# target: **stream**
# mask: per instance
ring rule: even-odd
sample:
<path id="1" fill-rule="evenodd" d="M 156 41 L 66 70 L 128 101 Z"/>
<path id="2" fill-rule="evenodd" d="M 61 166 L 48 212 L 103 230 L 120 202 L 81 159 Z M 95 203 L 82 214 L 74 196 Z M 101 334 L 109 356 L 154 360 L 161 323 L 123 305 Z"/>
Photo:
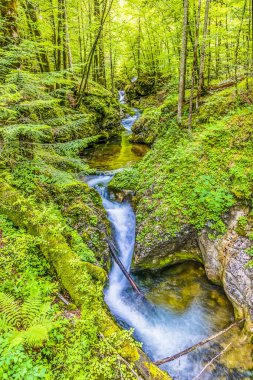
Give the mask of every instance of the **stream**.
<path id="1" fill-rule="evenodd" d="M 134 337 L 143 344 L 143 349 L 152 360 L 157 360 L 177 353 L 228 326 L 234 318 L 232 307 L 222 290 L 208 281 L 203 268 L 199 263 L 188 262 L 157 272 L 146 272 L 133 275 L 135 281 L 146 296 L 147 302 L 140 301 L 117 265 L 113 262 L 111 268 L 108 286 L 105 291 L 105 300 L 111 311 L 121 326 L 128 329 L 134 328 Z M 142 158 L 147 149 L 137 149 L 128 142 L 128 137 L 132 126 L 139 116 L 140 112 L 136 111 L 134 116 L 130 116 L 121 121 L 125 131 L 120 138 L 112 140 L 103 145 L 99 144 L 87 152 L 87 162 L 98 170 L 107 172 L 86 177 L 86 181 L 89 186 L 95 188 L 100 194 L 112 228 L 112 235 L 118 249 L 120 258 L 126 269 L 130 272 L 135 242 L 135 214 L 130 203 L 126 201 L 118 202 L 107 187 L 115 174 L 115 170 L 136 162 Z M 218 343 L 214 342 L 204 347 L 161 367 L 169 373 L 174 379 L 187 380 L 192 380 L 211 359 L 224 348 L 221 338 Z M 201 376 L 201 380 L 224 379 L 235 380 L 249 378 L 238 370 L 228 368 L 218 359 L 215 364 Z"/>

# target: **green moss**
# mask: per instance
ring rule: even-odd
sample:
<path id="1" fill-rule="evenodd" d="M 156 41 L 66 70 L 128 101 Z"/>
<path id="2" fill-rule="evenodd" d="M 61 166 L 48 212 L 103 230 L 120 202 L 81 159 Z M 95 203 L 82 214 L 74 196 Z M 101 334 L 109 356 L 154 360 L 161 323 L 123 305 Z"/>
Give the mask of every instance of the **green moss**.
<path id="1" fill-rule="evenodd" d="M 192 260 L 195 261 L 202 262 L 201 258 L 197 255 L 196 256 L 196 252 L 186 252 L 182 251 L 180 252 L 174 252 L 168 255 L 164 256 L 153 256 L 152 258 L 148 257 L 144 258 L 140 263 L 134 264 L 133 265 L 133 269 L 136 270 L 153 270 L 155 271 L 170 266 L 180 263 Z"/>
<path id="2" fill-rule="evenodd" d="M 145 362 L 144 365 L 148 370 L 152 379 L 157 380 L 167 380 L 172 379 L 171 377 L 166 374 L 153 364 L 149 362 Z"/>
<path id="3" fill-rule="evenodd" d="M 138 182 L 138 171 L 136 168 L 132 167 L 133 168 L 128 168 L 126 169 L 122 172 L 117 173 L 113 178 L 109 185 L 110 189 L 118 191 L 125 190 L 135 190 L 137 186 Z"/>
<path id="4" fill-rule="evenodd" d="M 163 126 L 161 122 L 160 124 L 161 111 L 159 108 L 157 109 L 150 108 L 152 109 L 146 109 L 139 120 L 134 124 L 132 128 L 132 132 L 131 141 L 137 143 L 145 143 L 149 145 L 151 145 L 155 140 L 159 133 L 161 133 L 162 128 Z"/>
<path id="5" fill-rule="evenodd" d="M 38 242 L 41 252 L 54 268 L 64 287 L 68 292 L 75 304 L 82 307 L 87 321 L 89 312 L 90 316 L 95 314 L 97 319 L 96 324 L 99 324 L 99 332 L 110 338 L 116 334 L 120 333 L 120 329 L 112 320 L 103 304 L 103 286 L 106 276 L 104 270 L 90 263 L 84 263 L 70 247 L 67 242 L 63 234 L 64 225 L 56 214 L 52 213 L 52 210 L 43 209 L 41 205 L 35 205 L 31 199 L 26 199 L 15 189 L 6 183 L 1 182 L 0 191 L 0 212 L 5 214 L 16 225 L 24 228 L 33 236 L 38 237 Z M 121 355 L 127 360 L 131 361 L 137 368 L 141 372 L 143 364 L 139 363 L 140 355 L 144 356 L 132 340 L 128 341 L 125 338 L 118 349 Z M 4 194 L 7 201 L 3 201 L 3 194 Z"/>
<path id="6" fill-rule="evenodd" d="M 173 235 L 177 234 L 185 224 L 189 224 L 197 230 L 201 230 L 207 223 L 215 235 L 222 234 L 227 230 L 222 216 L 230 207 L 239 202 L 246 204 L 251 204 L 253 180 L 252 161 L 253 152 L 252 145 L 252 106 L 247 105 L 243 108 L 235 108 L 233 114 L 223 117 L 216 112 L 218 120 L 195 126 L 190 139 L 184 128 L 178 127 L 173 117 L 167 124 L 167 129 L 157 140 L 150 152 L 144 157 L 143 161 L 132 169 L 124 171 L 116 175 L 111 185 L 113 188 L 121 190 L 125 188 L 135 190 L 137 203 L 137 241 L 142 248 L 162 242 L 168 234 Z M 206 103 L 218 102 L 219 97 L 226 99 L 229 93 L 234 102 L 234 87 L 216 94 L 206 99 Z M 242 100 L 246 92 L 242 86 L 240 94 Z M 208 115 L 213 113 L 208 106 Z M 206 107 L 205 102 L 202 107 Z M 166 118 L 166 108 L 164 107 Z"/>

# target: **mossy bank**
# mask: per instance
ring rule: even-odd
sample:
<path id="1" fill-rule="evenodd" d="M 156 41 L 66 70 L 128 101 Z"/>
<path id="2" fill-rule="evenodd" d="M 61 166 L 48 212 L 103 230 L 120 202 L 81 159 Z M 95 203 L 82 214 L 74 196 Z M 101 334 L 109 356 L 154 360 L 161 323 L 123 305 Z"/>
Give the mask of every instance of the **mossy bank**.
<path id="1" fill-rule="evenodd" d="M 202 99 L 200 109 L 194 116 L 191 131 L 189 135 L 186 117 L 182 126 L 178 126 L 170 111 L 160 106 L 164 113 L 156 121 L 158 137 L 151 150 L 141 163 L 116 175 L 111 185 L 113 189 L 126 189 L 135 191 L 135 197 L 137 224 L 136 252 L 134 262 L 135 269 L 157 269 L 178 262 L 190 259 L 206 262 L 206 257 L 200 244 L 203 235 L 207 235 L 213 245 L 222 240 L 229 230 L 234 209 L 248 210 L 242 212 L 243 216 L 233 223 L 233 231 L 241 231 L 240 225 L 244 220 L 245 228 L 242 236 L 246 241 L 241 246 L 241 256 L 245 260 L 240 265 L 245 273 L 245 286 L 235 281 L 237 285 L 237 296 L 230 295 L 236 309 L 240 309 L 243 315 L 252 316 L 251 292 L 252 271 L 251 267 L 252 235 L 252 195 L 253 183 L 252 160 L 253 155 L 252 144 L 252 83 L 247 90 L 246 83 L 242 81 L 237 95 L 234 87 L 211 94 Z M 227 263 L 232 262 L 227 255 Z M 220 276 L 219 282 L 224 284 Z M 239 297 L 244 299 L 243 305 Z M 143 116 L 144 123 L 147 114 Z M 230 238 L 235 233 L 231 231 Z M 224 247 L 220 249 L 225 254 Z M 224 271 L 224 266 L 220 264 Z"/>

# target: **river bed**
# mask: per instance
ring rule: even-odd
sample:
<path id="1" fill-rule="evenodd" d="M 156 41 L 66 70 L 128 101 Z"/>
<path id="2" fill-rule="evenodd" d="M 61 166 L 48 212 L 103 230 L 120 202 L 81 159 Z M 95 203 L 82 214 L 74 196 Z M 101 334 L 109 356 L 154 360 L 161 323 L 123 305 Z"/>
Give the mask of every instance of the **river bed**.
<path id="1" fill-rule="evenodd" d="M 177 353 L 228 326 L 234 319 L 232 306 L 221 289 L 209 282 L 201 265 L 197 263 L 189 262 L 174 266 L 159 272 L 146 272 L 133 276 L 136 282 L 145 295 L 146 301 L 139 299 L 117 265 L 113 261 L 109 278 L 109 284 L 105 291 L 105 300 L 114 316 L 124 328 L 134 328 L 134 337 L 143 344 L 143 349 L 149 356 L 154 361 Z M 145 153 L 137 156 L 128 140 L 129 130 L 136 119 L 131 117 L 131 121 L 127 120 L 127 130 L 123 135 L 121 141 L 116 143 L 117 149 L 113 149 L 115 141 L 94 147 L 87 153 L 88 163 L 98 170 L 106 170 L 106 174 L 100 174 L 87 177 L 86 182 L 97 190 L 100 194 L 112 228 L 113 237 L 119 253 L 120 259 L 130 273 L 135 243 L 135 215 L 130 203 L 126 201 L 121 203 L 116 201 L 107 187 L 114 175 L 113 169 L 118 169 L 134 163 L 141 159 Z M 225 341 L 219 340 L 170 363 L 162 367 L 176 380 L 191 380 L 195 378 L 209 361 L 223 349 Z M 250 374 L 241 369 L 236 368 L 241 364 L 228 366 L 218 359 L 200 378 L 205 380 L 218 379 L 238 380 L 250 378 Z"/>

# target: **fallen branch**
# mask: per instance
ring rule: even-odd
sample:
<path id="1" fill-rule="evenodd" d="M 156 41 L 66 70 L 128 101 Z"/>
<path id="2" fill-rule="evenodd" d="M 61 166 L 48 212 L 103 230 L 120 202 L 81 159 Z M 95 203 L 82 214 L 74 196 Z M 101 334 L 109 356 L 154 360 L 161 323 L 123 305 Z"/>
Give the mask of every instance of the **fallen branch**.
<path id="1" fill-rule="evenodd" d="M 124 275 L 127 279 L 135 291 L 142 297 L 144 297 L 143 293 L 140 290 L 128 272 L 124 266 L 119 258 L 117 253 L 117 249 L 114 244 L 111 240 L 107 239 L 107 242 L 110 250 L 111 256 L 112 256 L 114 260 L 120 268 Z"/>
<path id="2" fill-rule="evenodd" d="M 58 298 L 65 304 L 68 306 L 69 304 L 70 306 L 70 302 L 65 299 L 61 294 L 57 293 Z"/>
<path id="3" fill-rule="evenodd" d="M 158 366 L 173 361 L 197 349 L 215 339 L 219 337 L 227 332 L 234 327 L 240 324 L 245 320 L 243 319 L 244 320 L 237 321 L 233 323 L 226 328 L 221 331 L 202 341 L 174 355 L 155 362 L 153 363 Z"/>
<path id="4" fill-rule="evenodd" d="M 201 376 L 209 366 L 213 364 L 214 361 L 225 353 L 231 345 L 233 343 L 229 343 L 224 349 L 213 358 L 212 359 L 211 361 L 206 364 L 199 374 L 195 377 L 194 378 L 193 380 L 196 380 L 200 378 Z"/>

